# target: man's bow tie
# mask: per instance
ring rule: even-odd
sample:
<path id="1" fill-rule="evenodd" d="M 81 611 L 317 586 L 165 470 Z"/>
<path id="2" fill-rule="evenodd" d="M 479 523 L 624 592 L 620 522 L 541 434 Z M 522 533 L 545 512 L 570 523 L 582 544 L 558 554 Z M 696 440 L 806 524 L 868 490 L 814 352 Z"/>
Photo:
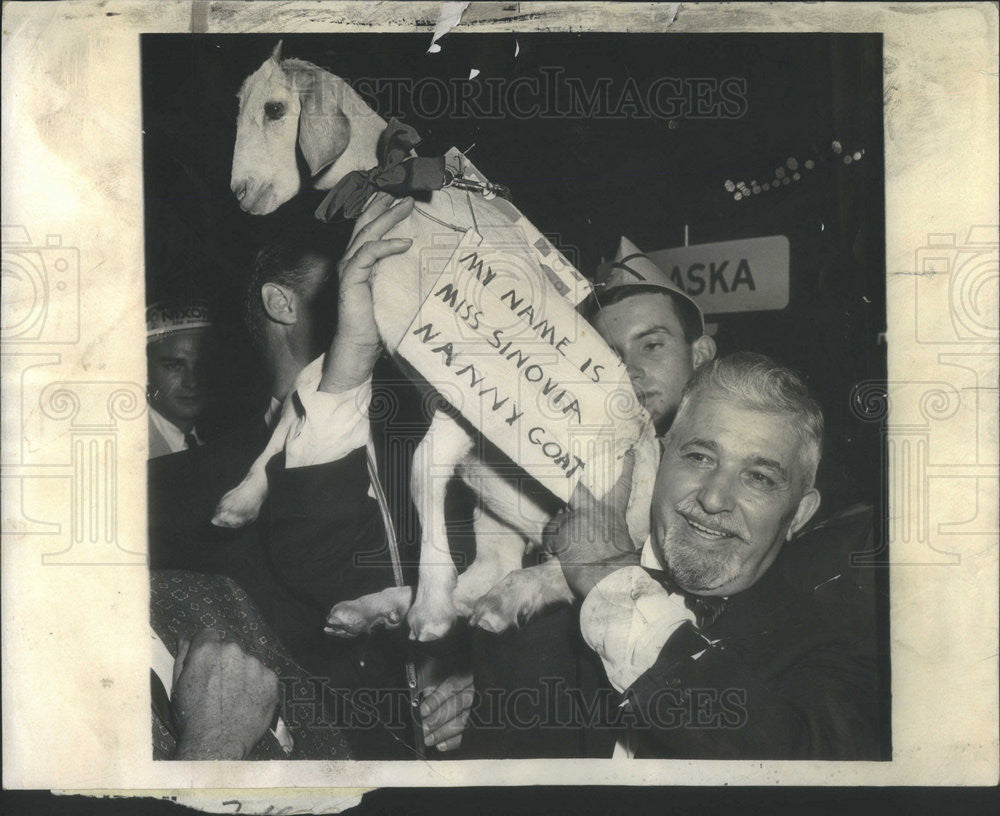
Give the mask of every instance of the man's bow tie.
<path id="1" fill-rule="evenodd" d="M 718 596 L 701 596 L 690 593 L 679 586 L 666 571 L 643 567 L 647 573 L 670 593 L 680 595 L 684 598 L 685 606 L 695 614 L 697 628 L 703 630 L 711 627 L 726 608 L 726 599 Z"/>

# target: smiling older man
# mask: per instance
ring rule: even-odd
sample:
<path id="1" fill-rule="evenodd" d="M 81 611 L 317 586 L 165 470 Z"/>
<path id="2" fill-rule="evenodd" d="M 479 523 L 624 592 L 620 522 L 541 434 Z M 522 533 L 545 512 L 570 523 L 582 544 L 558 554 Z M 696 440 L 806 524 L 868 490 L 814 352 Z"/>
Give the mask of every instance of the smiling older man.
<path id="1" fill-rule="evenodd" d="M 637 565 L 627 545 L 623 511 L 630 486 L 627 473 L 612 498 L 599 503 L 584 495 L 550 538 L 550 550 L 558 553 L 569 585 L 584 599 L 580 627 L 585 639 L 601 658 L 612 684 L 624 693 L 622 722 L 630 725 L 628 749 L 632 755 L 687 758 L 868 759 L 878 758 L 875 649 L 867 633 L 854 631 L 821 586 L 808 592 L 787 583 L 775 563 L 784 545 L 811 519 L 821 500 L 813 485 L 822 445 L 823 417 L 799 376 L 758 354 L 736 354 L 703 365 L 687 385 L 674 421 L 667 435 L 653 499 L 653 532 Z"/>

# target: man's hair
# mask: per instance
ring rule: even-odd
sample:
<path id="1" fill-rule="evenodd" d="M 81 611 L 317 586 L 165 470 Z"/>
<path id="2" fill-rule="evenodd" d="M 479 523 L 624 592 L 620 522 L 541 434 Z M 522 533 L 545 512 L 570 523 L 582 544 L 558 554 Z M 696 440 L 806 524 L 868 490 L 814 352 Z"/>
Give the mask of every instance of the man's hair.
<path id="1" fill-rule="evenodd" d="M 721 398 L 730 403 L 765 413 L 788 415 L 792 420 L 790 425 L 798 435 L 803 445 L 802 462 L 806 473 L 805 488 L 812 487 L 821 456 L 824 431 L 824 420 L 821 408 L 798 373 L 777 363 L 767 356 L 749 352 L 739 352 L 707 362 L 696 370 L 684 388 L 675 419 L 675 425 L 693 399 L 710 394 Z"/>
<path id="2" fill-rule="evenodd" d="M 622 301 L 630 297 L 645 294 L 658 294 L 667 298 L 672 304 L 674 312 L 681 324 L 685 342 L 690 345 L 696 341 L 703 333 L 701 319 L 694 305 L 670 290 L 655 286 L 638 284 L 638 285 L 614 287 L 606 292 L 596 291 L 585 308 L 585 317 L 590 323 L 594 320 L 602 308 Z"/>
<path id="3" fill-rule="evenodd" d="M 295 228 L 289 228 L 279 236 L 273 237 L 259 248 L 253 260 L 244 288 L 244 320 L 255 347 L 261 348 L 264 340 L 264 330 L 268 319 L 263 303 L 261 291 L 264 284 L 273 283 L 290 289 L 298 295 L 302 295 L 312 265 L 311 258 L 316 256 L 326 259 L 333 267 L 343 247 L 334 246 L 335 242 L 330 235 L 307 223 Z"/>

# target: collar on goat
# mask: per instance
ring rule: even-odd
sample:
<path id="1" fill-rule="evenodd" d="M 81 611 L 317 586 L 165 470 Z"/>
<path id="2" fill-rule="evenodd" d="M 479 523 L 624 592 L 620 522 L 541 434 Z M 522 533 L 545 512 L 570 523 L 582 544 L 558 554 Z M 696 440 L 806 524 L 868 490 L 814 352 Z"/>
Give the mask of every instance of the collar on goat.
<path id="1" fill-rule="evenodd" d="M 376 150 L 378 165 L 366 171 L 353 171 L 344 176 L 329 192 L 316 211 L 316 218 L 328 222 L 342 209 L 346 218 L 353 219 L 361 213 L 365 203 L 373 192 L 384 191 L 398 197 L 413 193 L 440 190 L 448 182 L 444 157 L 416 157 L 411 151 L 422 141 L 415 129 L 392 118 L 379 138 Z"/>
<path id="2" fill-rule="evenodd" d="M 328 223 L 342 208 L 345 218 L 353 219 L 360 215 L 368 198 L 375 192 L 384 191 L 396 197 L 403 197 L 413 193 L 439 190 L 454 183 L 464 189 L 477 189 L 481 192 L 496 193 L 506 197 L 506 189 L 499 185 L 483 185 L 458 179 L 445 165 L 445 157 L 417 157 L 412 150 L 423 141 L 413 127 L 392 118 L 380 135 L 376 150 L 378 165 L 366 171 L 353 171 L 344 176 L 330 191 L 321 203 L 315 214 L 317 219 Z"/>

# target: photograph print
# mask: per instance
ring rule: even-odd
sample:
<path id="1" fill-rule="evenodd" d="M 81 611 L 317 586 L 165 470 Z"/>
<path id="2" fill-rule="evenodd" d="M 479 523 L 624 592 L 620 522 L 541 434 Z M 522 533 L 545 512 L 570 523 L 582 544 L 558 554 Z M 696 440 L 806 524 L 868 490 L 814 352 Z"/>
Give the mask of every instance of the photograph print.
<path id="1" fill-rule="evenodd" d="M 429 45 L 427 34 L 140 34 L 145 248 L 152 755 L 158 760 L 677 759 L 891 761 L 885 380 L 887 355 L 882 35 L 874 34 L 452 33 Z"/>

